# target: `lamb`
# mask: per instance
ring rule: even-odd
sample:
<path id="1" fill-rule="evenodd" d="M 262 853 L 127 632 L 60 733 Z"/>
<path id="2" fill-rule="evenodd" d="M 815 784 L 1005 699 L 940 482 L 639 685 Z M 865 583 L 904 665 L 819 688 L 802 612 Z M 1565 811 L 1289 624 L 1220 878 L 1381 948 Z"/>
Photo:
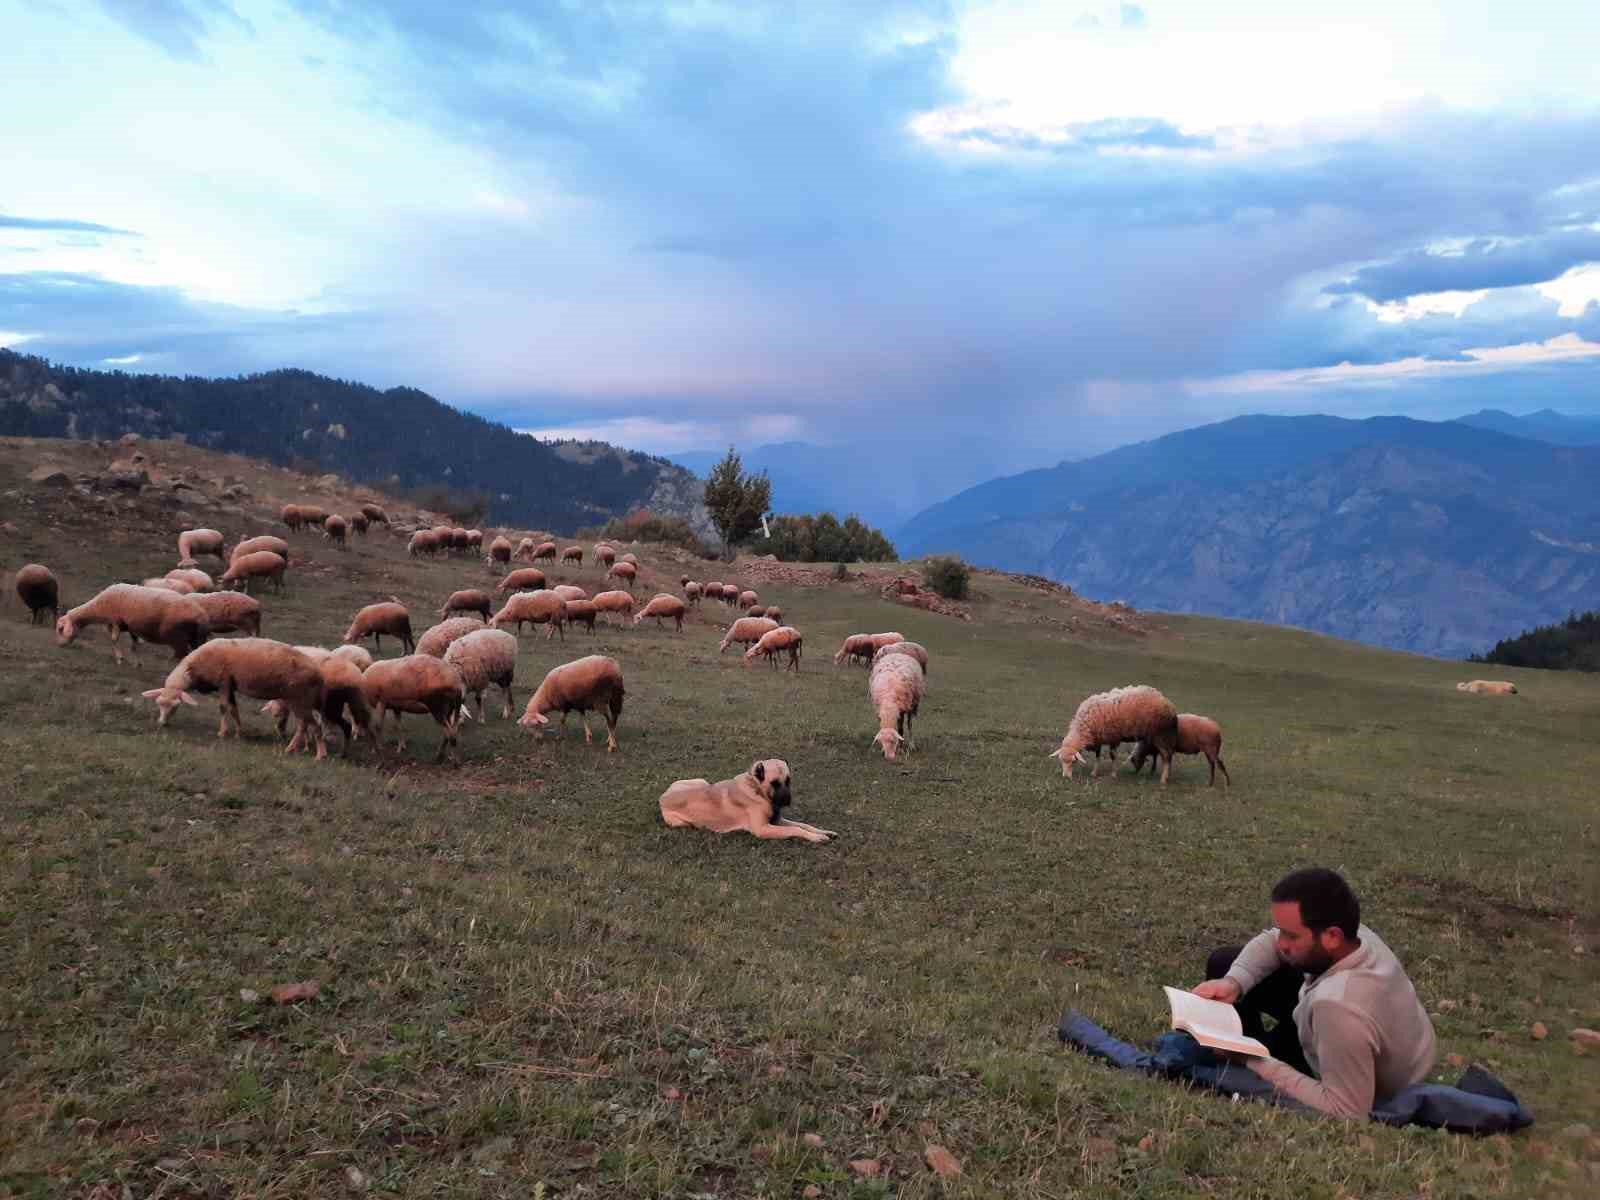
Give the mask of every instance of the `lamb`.
<path id="1" fill-rule="evenodd" d="M 532 549 L 531 561 L 535 562 L 546 559 L 555 562 L 558 550 L 556 543 L 552 541 L 544 541 Z"/>
<path id="2" fill-rule="evenodd" d="M 1163 785 L 1168 781 L 1172 756 L 1176 747 L 1178 719 L 1176 709 L 1158 690 L 1147 686 L 1128 686 L 1089 696 L 1079 705 L 1058 749 L 1050 755 L 1059 759 L 1063 775 L 1070 778 L 1073 761 L 1086 762 L 1081 756 L 1085 750 L 1106 745 L 1114 747 L 1121 742 L 1148 739 L 1161 760 Z M 1090 778 L 1098 776 L 1098 755 Z"/>
<path id="3" fill-rule="evenodd" d="M 447 650 L 455 641 L 473 632 L 486 628 L 485 624 L 471 617 L 454 617 L 435 625 L 426 630 L 416 643 L 415 653 L 444 659 Z"/>
<path id="4" fill-rule="evenodd" d="M 566 617 L 568 623 L 573 625 L 584 624 L 594 635 L 596 620 L 599 610 L 597 605 L 593 601 L 586 599 L 566 600 Z"/>
<path id="5" fill-rule="evenodd" d="M 584 552 L 582 546 L 574 545 L 561 550 L 560 560 L 563 565 L 569 562 L 575 562 L 581 569 Z"/>
<path id="6" fill-rule="evenodd" d="M 872 662 L 874 666 L 885 657 L 894 654 L 905 654 L 915 659 L 921 667 L 925 677 L 928 672 L 928 651 L 918 643 L 901 640 L 881 646 L 873 655 Z"/>
<path id="7" fill-rule="evenodd" d="M 682 599 L 668 593 L 661 593 L 652 598 L 634 617 L 634 625 L 638 624 L 647 617 L 654 618 L 659 628 L 663 618 L 674 619 L 676 631 L 682 631 L 683 619 L 688 608 Z"/>
<path id="8" fill-rule="evenodd" d="M 727 649 L 729 645 L 736 643 L 746 645 L 759 643 L 763 636 L 779 628 L 778 622 L 767 618 L 741 617 L 734 622 L 725 635 L 719 647 L 719 655 Z"/>
<path id="9" fill-rule="evenodd" d="M 319 713 L 324 682 L 317 665 L 312 659 L 281 642 L 255 638 L 209 642 L 185 656 L 167 677 L 162 687 L 143 692 L 143 697 L 154 700 L 158 709 L 158 728 L 165 727 L 178 704 L 196 705 L 191 693 L 220 693 L 221 718 L 217 736 L 226 737 L 231 717 L 236 738 L 243 735 L 237 703 L 238 693 L 264 700 L 281 700 L 301 725 L 289 748 L 292 752 L 309 730 L 319 760 L 327 756 Z"/>
<path id="10" fill-rule="evenodd" d="M 376 603 L 364 607 L 356 613 L 350 627 L 342 640 L 346 643 L 356 643 L 370 635 L 374 637 L 377 650 L 381 654 L 381 637 L 386 634 L 399 639 L 407 655 L 415 653 L 415 644 L 412 634 L 408 611 L 397 599 Z"/>
<path id="11" fill-rule="evenodd" d="M 685 579 L 682 583 L 686 602 L 692 606 L 699 606 L 702 596 L 702 589 L 700 583 Z"/>
<path id="12" fill-rule="evenodd" d="M 773 668 L 777 668 L 777 654 L 788 653 L 788 669 L 798 672 L 802 648 L 802 637 L 798 630 L 789 626 L 780 626 L 762 635 L 757 643 L 749 648 L 745 654 L 746 665 L 760 656 L 766 656 Z"/>
<path id="13" fill-rule="evenodd" d="M 492 598 L 484 591 L 477 589 L 464 589 L 453 592 L 438 612 L 439 618 L 446 618 L 453 612 L 479 612 L 486 623 L 491 614 L 493 606 Z"/>
<path id="14" fill-rule="evenodd" d="M 1204 754 L 1209 764 L 1208 787 L 1214 785 L 1217 770 L 1221 768 L 1226 788 L 1231 786 L 1231 779 L 1221 756 L 1223 736 L 1219 724 L 1211 718 L 1194 714 L 1180 713 L 1177 718 L 1176 754 L 1193 755 Z M 1153 743 L 1147 739 L 1141 739 L 1137 743 L 1131 759 L 1135 775 L 1140 772 L 1147 757 L 1151 760 L 1153 773 L 1155 756 Z"/>
<path id="15" fill-rule="evenodd" d="M 276 553 L 284 559 L 286 564 L 291 562 L 290 546 L 284 539 L 271 535 L 261 535 L 240 541 L 230 554 L 230 561 L 234 561 L 247 554 L 265 551 Z"/>
<path id="16" fill-rule="evenodd" d="M 893 761 L 900 747 L 913 748 L 911 737 L 912 723 L 925 692 L 925 678 L 920 664 L 910 655 L 899 654 L 888 656 L 873 664 L 869 677 L 869 697 L 880 723 L 880 729 L 872 742 L 881 746 L 886 759 Z"/>
<path id="17" fill-rule="evenodd" d="M 615 613 L 624 621 L 633 614 L 636 600 L 629 591 L 613 590 L 599 593 L 592 598 L 598 612 Z"/>
<path id="18" fill-rule="evenodd" d="M 758 593 L 752 590 L 746 590 L 739 593 L 735 602 L 739 608 L 747 610 L 757 605 L 759 601 Z"/>
<path id="19" fill-rule="evenodd" d="M 519 634 L 525 622 L 532 625 L 547 624 L 546 641 L 558 631 L 564 642 L 566 617 L 566 602 L 552 591 L 539 590 L 530 592 L 520 592 L 510 597 L 502 608 L 489 621 L 490 628 L 498 629 L 514 622 Z"/>
<path id="20" fill-rule="evenodd" d="M 256 551 L 233 560 L 218 582 L 226 586 L 241 587 L 248 592 L 252 581 L 262 579 L 272 583 L 278 591 L 282 591 L 287 563 L 283 557 L 270 551 Z"/>
<path id="21" fill-rule="evenodd" d="M 53 618 L 60 616 L 59 588 L 57 579 L 46 566 L 36 563 L 28 563 L 17 571 L 14 582 L 16 593 L 21 601 L 30 611 L 30 624 L 40 624 L 43 620 L 43 614 L 47 609 Z"/>
<path id="22" fill-rule="evenodd" d="M 332 723 L 343 735 L 343 755 L 348 756 L 354 737 L 359 734 L 372 738 L 370 711 L 365 698 L 362 668 L 348 657 L 315 647 L 297 646 L 292 648 L 314 661 L 323 680 L 319 708 L 325 726 Z M 291 711 L 284 700 L 269 700 L 260 711 L 273 717 L 278 737 L 284 740 Z"/>
<path id="23" fill-rule="evenodd" d="M 516 569 L 503 576 L 496 589 L 497 593 L 544 589 L 548 580 L 541 569 L 529 567 Z"/>
<path id="24" fill-rule="evenodd" d="M 599 711 L 606 721 L 608 735 L 607 748 L 609 754 L 617 749 L 615 732 L 626 692 L 620 665 L 611 657 L 592 655 L 550 670 L 530 700 L 518 725 L 542 731 L 549 723 L 547 714 L 558 711 L 562 714 L 561 731 L 563 735 L 568 714 L 575 710 L 579 712 L 584 726 L 586 744 L 593 744 L 588 719 L 589 711 Z"/>
<path id="25" fill-rule="evenodd" d="M 340 547 L 345 547 L 347 543 L 348 522 L 341 516 L 337 514 L 331 514 L 325 519 L 323 527 L 324 537 Z"/>
<path id="26" fill-rule="evenodd" d="M 512 688 L 518 645 L 516 637 L 504 631 L 480 628 L 452 643 L 444 655 L 444 660 L 457 668 L 461 675 L 466 693 L 472 695 L 477 703 L 480 719 L 487 719 L 483 695 L 491 683 L 501 688 L 504 693 L 503 718 L 510 719 L 513 712 Z"/>
<path id="27" fill-rule="evenodd" d="M 115 584 L 103 590 L 89 601 L 60 616 L 55 626 L 57 644 L 63 646 L 73 641 L 82 629 L 94 625 L 107 625 L 116 663 L 124 661 L 119 638 L 124 631 L 130 636 L 133 656 L 137 659 L 140 640 L 171 647 L 174 659 L 181 659 L 204 642 L 210 633 L 209 620 L 195 598 L 170 591 L 128 584 Z"/>
<path id="28" fill-rule="evenodd" d="M 601 543 L 594 546 L 593 557 L 597 562 L 608 568 L 613 564 L 616 558 L 616 552 L 614 548 L 606 544 Z"/>
<path id="29" fill-rule="evenodd" d="M 211 555 L 226 563 L 227 557 L 224 553 L 224 535 L 217 530 L 206 528 L 196 528 L 181 532 L 178 536 L 177 543 L 180 560 L 197 558 L 201 555 Z"/>
<path id="30" fill-rule="evenodd" d="M 1512 695 L 1518 694 L 1518 690 L 1515 684 L 1508 681 L 1473 680 L 1469 682 L 1461 682 L 1456 685 L 1457 690 L 1473 694 Z"/>
<path id="31" fill-rule="evenodd" d="M 355 533 L 363 538 L 367 537 L 370 523 L 368 518 L 363 513 L 357 512 L 350 517 L 350 524 Z"/>
<path id="32" fill-rule="evenodd" d="M 487 566 L 491 568 L 496 564 L 509 565 L 512 555 L 512 546 L 509 540 L 502 535 L 495 537 L 490 544 L 489 553 L 485 561 Z"/>
<path id="33" fill-rule="evenodd" d="M 631 593 L 637 576 L 637 567 L 633 564 L 619 560 L 612 565 L 606 573 L 606 579 L 614 578 L 625 585 Z"/>
<path id="34" fill-rule="evenodd" d="M 389 519 L 384 508 L 373 502 L 365 502 L 360 505 L 361 512 L 371 523 L 389 525 Z"/>
<path id="35" fill-rule="evenodd" d="M 585 589 L 576 585 L 564 584 L 551 589 L 565 600 L 570 601 L 588 599 L 588 594 Z"/>
<path id="36" fill-rule="evenodd" d="M 412 534 L 408 542 L 407 552 L 411 557 L 430 556 L 434 555 L 439 548 L 437 536 L 429 529 L 419 529 Z"/>
<path id="37" fill-rule="evenodd" d="M 214 583 L 210 575 L 197 568 L 175 568 L 167 573 L 165 577 L 170 580 L 187 582 L 192 592 L 210 592 L 214 590 Z"/>
<path id="38" fill-rule="evenodd" d="M 190 596 L 201 608 L 209 622 L 211 635 L 233 632 L 240 632 L 252 637 L 259 637 L 261 628 L 262 606 L 258 600 L 242 592 L 223 591 L 197 594 Z"/>
<path id="39" fill-rule="evenodd" d="M 435 761 L 442 761 L 447 753 L 456 749 L 460 722 L 464 714 L 465 685 L 460 672 L 453 664 L 427 655 L 410 656 L 374 662 L 363 675 L 363 695 L 375 718 L 374 744 L 382 751 L 382 732 L 386 714 L 393 712 L 395 719 L 398 751 L 404 751 L 406 743 L 401 720 L 404 713 L 429 714 L 440 725 L 443 735 Z"/>

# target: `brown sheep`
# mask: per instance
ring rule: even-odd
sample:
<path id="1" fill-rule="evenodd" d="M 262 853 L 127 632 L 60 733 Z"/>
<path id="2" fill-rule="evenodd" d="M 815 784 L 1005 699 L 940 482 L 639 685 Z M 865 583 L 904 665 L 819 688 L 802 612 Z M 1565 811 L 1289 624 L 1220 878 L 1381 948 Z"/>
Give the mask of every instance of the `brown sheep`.
<path id="1" fill-rule="evenodd" d="M 368 517 L 363 513 L 357 512 L 350 517 L 350 526 L 358 536 L 364 538 L 368 536 L 370 522 Z"/>
<path id="2" fill-rule="evenodd" d="M 202 555 L 211 555 L 226 563 L 227 558 L 224 552 L 224 535 L 217 530 L 206 528 L 196 528 L 183 531 L 178 536 L 177 542 L 179 559 L 194 559 Z"/>
<path id="3" fill-rule="evenodd" d="M 598 607 L 592 600 L 584 599 L 565 600 L 567 622 L 573 625 L 584 624 L 594 635 L 597 615 L 599 611 Z"/>
<path id="4" fill-rule="evenodd" d="M 1231 779 L 1221 756 L 1223 737 L 1219 724 L 1213 719 L 1195 714 L 1179 713 L 1177 719 L 1178 723 L 1175 753 L 1185 755 L 1204 755 L 1208 761 L 1209 771 L 1208 786 L 1214 786 L 1217 770 L 1221 768 L 1226 788 L 1231 786 Z M 1150 760 L 1153 774 L 1157 756 L 1154 743 L 1149 739 L 1140 739 L 1136 744 L 1131 760 L 1135 775 L 1141 771 L 1146 759 Z"/>
<path id="5" fill-rule="evenodd" d="M 195 598 L 170 591 L 127 584 L 116 584 L 105 589 L 90 600 L 59 617 L 55 627 L 57 645 L 63 646 L 73 641 L 82 629 L 94 625 L 107 625 L 116 662 L 124 661 L 119 638 L 124 631 L 130 636 L 132 656 L 137 659 L 141 640 L 171 647 L 174 659 L 181 659 L 206 640 L 210 633 L 209 620 Z"/>
<path id="6" fill-rule="evenodd" d="M 290 546 L 284 539 L 271 535 L 260 535 L 242 541 L 236 545 L 230 555 L 230 560 L 235 560 L 247 554 L 263 551 L 268 551 L 279 554 L 287 564 L 291 562 Z"/>
<path id="7" fill-rule="evenodd" d="M 1457 690 L 1473 694 L 1506 695 L 1514 695 L 1519 693 L 1515 684 L 1508 681 L 1473 680 L 1469 682 L 1461 682 L 1456 685 Z"/>
<path id="8" fill-rule="evenodd" d="M 404 751 L 406 744 L 401 714 L 430 714 L 444 732 L 435 761 L 442 761 L 447 753 L 457 750 L 459 726 L 464 714 L 465 685 L 459 669 L 443 660 L 423 655 L 410 656 L 374 662 L 363 675 L 363 694 L 375 717 L 374 743 L 381 753 L 383 727 L 387 714 L 394 714 L 397 739 L 397 751 Z"/>
<path id="9" fill-rule="evenodd" d="M 512 545 L 508 539 L 503 536 L 496 536 L 490 544 L 489 553 L 486 559 L 486 565 L 491 567 L 495 565 L 509 565 L 512 557 Z"/>
<path id="10" fill-rule="evenodd" d="M 752 617 L 746 616 L 735 620 L 722 640 L 719 649 L 719 655 L 732 644 L 749 645 L 758 643 L 764 635 L 780 627 L 778 622 L 762 617 Z"/>
<path id="11" fill-rule="evenodd" d="M 360 505 L 360 511 L 371 523 L 389 525 L 389 519 L 384 509 L 378 504 L 371 502 L 365 502 Z"/>
<path id="12" fill-rule="evenodd" d="M 262 606 L 258 600 L 241 592 L 221 591 L 209 593 L 196 593 L 191 597 L 200 607 L 207 617 L 212 635 L 237 632 L 256 638 L 261 632 Z"/>
<path id="13" fill-rule="evenodd" d="M 475 550 L 483 548 L 484 535 L 482 531 L 477 529 L 469 529 L 467 532 L 467 542 L 469 550 Z"/>
<path id="14" fill-rule="evenodd" d="M 647 617 L 654 618 L 659 628 L 663 618 L 674 619 L 676 630 L 681 631 L 683 627 L 683 619 L 688 607 L 681 599 L 668 593 L 661 593 L 652 598 L 634 617 L 634 625 L 638 624 Z"/>
<path id="15" fill-rule="evenodd" d="M 16 592 L 21 601 L 30 611 L 30 624 L 41 624 L 44 619 L 43 615 L 47 610 L 53 618 L 60 616 L 59 591 L 57 579 L 50 570 L 41 564 L 31 563 L 24 566 L 17 571 L 14 584 Z"/>
<path id="16" fill-rule="evenodd" d="M 369 635 L 374 637 L 376 650 L 381 654 L 381 637 L 386 634 L 400 640 L 407 656 L 416 652 L 408 611 L 402 603 L 393 600 L 375 603 L 361 608 L 355 615 L 351 625 L 342 639 L 345 644 L 357 643 Z"/>
<path id="17" fill-rule="evenodd" d="M 586 744 L 593 744 L 587 715 L 592 711 L 599 711 L 607 724 L 607 753 L 617 751 L 615 731 L 623 707 L 625 688 L 621 667 L 614 659 L 604 656 L 592 655 L 555 668 L 548 673 L 530 700 L 519 725 L 542 732 L 549 723 L 547 714 L 559 711 L 562 717 L 560 732 L 564 734 L 567 717 L 571 711 L 578 711 L 584 726 Z"/>
<path id="18" fill-rule="evenodd" d="M 606 574 L 606 578 L 610 579 L 614 578 L 625 585 L 631 593 L 637 577 L 637 568 L 632 564 L 619 560 L 610 567 Z"/>
<path id="19" fill-rule="evenodd" d="M 304 519 L 299 506 L 292 503 L 282 505 L 280 512 L 281 521 L 288 527 L 291 532 L 298 532 L 304 523 Z"/>
<path id="20" fill-rule="evenodd" d="M 702 598 L 702 589 L 700 584 L 685 577 L 681 582 L 684 592 L 684 598 L 689 605 L 698 607 Z"/>
<path id="21" fill-rule="evenodd" d="M 440 548 L 438 536 L 432 529 L 418 529 L 411 536 L 408 542 L 407 552 L 411 557 L 426 556 L 431 557 L 437 553 Z"/>
<path id="22" fill-rule="evenodd" d="M 616 550 L 612 547 L 604 543 L 594 546 L 593 555 L 595 561 L 608 568 L 612 565 L 616 557 Z"/>
<path id="23" fill-rule="evenodd" d="M 446 618 L 453 612 L 479 612 L 486 623 L 491 614 L 493 606 L 492 598 L 485 592 L 479 589 L 464 589 L 453 592 L 438 612 L 440 618 Z"/>
<path id="24" fill-rule="evenodd" d="M 576 545 L 565 548 L 561 553 L 560 560 L 563 565 L 573 561 L 581 568 L 584 554 L 583 547 Z"/>
<path id="25" fill-rule="evenodd" d="M 564 642 L 567 603 L 552 591 L 540 590 L 529 592 L 520 592 L 510 597 L 502 608 L 489 621 L 490 627 L 498 629 L 514 623 L 519 634 L 523 624 L 547 624 L 546 641 L 558 632 Z"/>
<path id="26" fill-rule="evenodd" d="M 332 514 L 325 519 L 323 527 L 325 538 L 342 548 L 346 546 L 347 540 L 348 522 L 340 515 Z"/>
<path id="27" fill-rule="evenodd" d="M 449 647 L 457 640 L 475 631 L 484 629 L 486 625 L 471 617 L 453 617 L 427 629 L 416 642 L 415 654 L 443 658 Z"/>
<path id="28" fill-rule="evenodd" d="M 600 592 L 591 599 L 599 613 L 616 613 L 621 619 L 618 624 L 623 623 L 633 614 L 636 601 L 630 592 L 618 590 Z"/>
<path id="29" fill-rule="evenodd" d="M 270 551 L 257 551 L 235 558 L 218 581 L 224 586 L 241 587 L 249 593 L 252 581 L 260 579 L 272 583 L 277 591 L 282 591 L 287 563 L 283 557 Z"/>
<path id="30" fill-rule="evenodd" d="M 747 610 L 755 606 L 759 603 L 759 596 L 754 590 L 746 590 L 739 593 L 736 599 L 736 603 L 739 608 Z"/>
<path id="31" fill-rule="evenodd" d="M 570 584 L 561 584 L 551 589 L 564 600 L 570 601 L 577 600 L 585 600 L 589 598 L 588 594 L 585 589 L 579 586 Z"/>
<path id="32" fill-rule="evenodd" d="M 558 550 L 556 543 L 552 541 L 546 541 L 538 545 L 532 550 L 531 561 L 536 562 L 543 560 L 556 561 Z"/>
<path id="33" fill-rule="evenodd" d="M 320 716 L 323 681 L 316 661 L 286 644 L 266 639 L 246 638 L 209 642 L 185 656 L 169 674 L 162 687 L 145 691 L 143 697 L 154 700 L 158 709 L 158 729 L 166 726 L 173 711 L 181 704 L 196 705 L 191 693 L 218 693 L 221 716 L 218 737 L 226 737 L 231 717 L 235 738 L 243 736 L 237 701 L 238 694 L 265 700 L 280 700 L 300 722 L 300 728 L 288 749 L 293 751 L 308 731 L 315 745 L 317 759 L 327 757 Z"/>
<path id="34" fill-rule="evenodd" d="M 508 572 L 501 580 L 495 589 L 497 593 L 512 592 L 523 590 L 538 590 L 546 587 L 547 581 L 545 573 L 538 568 L 526 567 Z"/>
<path id="35" fill-rule="evenodd" d="M 798 672 L 802 650 L 802 637 L 798 630 L 789 626 L 781 626 L 764 634 L 758 642 L 747 650 L 744 657 L 747 665 L 760 656 L 765 656 L 773 668 L 777 669 L 777 656 L 784 653 L 788 655 L 788 669 Z"/>
<path id="36" fill-rule="evenodd" d="M 165 579 L 184 582 L 188 584 L 192 592 L 210 592 L 214 590 L 214 582 L 207 573 L 196 568 L 176 568 L 166 573 Z"/>
<path id="37" fill-rule="evenodd" d="M 1177 737 L 1177 713 L 1173 705 L 1155 688 L 1136 684 L 1089 696 L 1079 705 L 1057 750 L 1049 756 L 1059 759 L 1064 776 L 1070 777 L 1072 764 L 1086 762 L 1082 752 L 1104 746 L 1116 747 L 1121 742 L 1148 739 L 1161 760 L 1161 783 L 1167 784 Z M 1097 752 L 1091 779 L 1098 775 L 1099 757 Z"/>

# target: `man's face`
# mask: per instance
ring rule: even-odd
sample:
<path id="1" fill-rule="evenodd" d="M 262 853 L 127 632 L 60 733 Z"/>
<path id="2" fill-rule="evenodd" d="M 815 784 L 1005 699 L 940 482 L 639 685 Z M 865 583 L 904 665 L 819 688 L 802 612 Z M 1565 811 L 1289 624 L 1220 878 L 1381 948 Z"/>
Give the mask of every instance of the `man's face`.
<path id="1" fill-rule="evenodd" d="M 1333 927 L 1315 933 L 1303 923 L 1298 901 L 1272 903 L 1270 910 L 1273 923 L 1279 931 L 1276 945 L 1281 955 L 1297 968 L 1311 975 L 1317 975 L 1328 969 L 1336 961 L 1335 952 L 1342 947 L 1344 940 L 1342 931 Z"/>

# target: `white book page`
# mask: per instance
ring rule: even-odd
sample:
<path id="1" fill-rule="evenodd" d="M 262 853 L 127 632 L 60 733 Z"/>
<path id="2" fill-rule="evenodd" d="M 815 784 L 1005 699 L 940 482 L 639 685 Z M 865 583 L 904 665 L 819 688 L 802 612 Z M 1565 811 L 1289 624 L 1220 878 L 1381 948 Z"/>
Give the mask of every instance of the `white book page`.
<path id="1" fill-rule="evenodd" d="M 1192 993 L 1167 986 L 1163 988 L 1172 1011 L 1174 1028 L 1187 1027 L 1191 1033 L 1206 1031 L 1231 1040 L 1237 1040 L 1243 1037 L 1242 1023 L 1236 1010 L 1232 1005 L 1200 997 Z"/>

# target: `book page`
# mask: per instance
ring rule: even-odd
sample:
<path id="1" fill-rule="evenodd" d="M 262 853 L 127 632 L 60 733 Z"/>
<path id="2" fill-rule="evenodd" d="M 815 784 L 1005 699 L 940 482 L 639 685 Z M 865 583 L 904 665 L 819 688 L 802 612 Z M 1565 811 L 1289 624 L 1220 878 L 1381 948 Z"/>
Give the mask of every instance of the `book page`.
<path id="1" fill-rule="evenodd" d="M 1164 987 L 1172 1014 L 1172 1028 L 1186 1030 L 1203 1045 L 1235 1052 L 1270 1057 L 1267 1047 L 1258 1040 L 1244 1035 L 1239 1015 L 1232 1005 L 1204 998 L 1187 991 Z"/>

